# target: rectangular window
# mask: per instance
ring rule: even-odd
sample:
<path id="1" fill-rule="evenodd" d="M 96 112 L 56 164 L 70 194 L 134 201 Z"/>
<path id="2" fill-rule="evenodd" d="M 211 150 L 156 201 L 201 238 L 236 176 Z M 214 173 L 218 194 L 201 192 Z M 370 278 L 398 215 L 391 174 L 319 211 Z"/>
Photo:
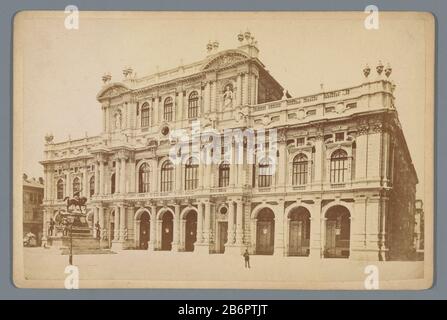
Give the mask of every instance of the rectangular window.
<path id="1" fill-rule="evenodd" d="M 305 143 L 305 139 L 304 137 L 302 138 L 298 138 L 297 141 L 297 146 L 303 146 Z"/>
<path id="2" fill-rule="evenodd" d="M 340 133 L 336 133 L 335 136 L 335 141 L 344 141 L 344 132 L 338 132 Z"/>
<path id="3" fill-rule="evenodd" d="M 272 178 L 271 165 L 268 163 L 261 163 L 259 166 L 258 186 L 262 188 L 263 187 L 270 187 L 272 182 Z"/>

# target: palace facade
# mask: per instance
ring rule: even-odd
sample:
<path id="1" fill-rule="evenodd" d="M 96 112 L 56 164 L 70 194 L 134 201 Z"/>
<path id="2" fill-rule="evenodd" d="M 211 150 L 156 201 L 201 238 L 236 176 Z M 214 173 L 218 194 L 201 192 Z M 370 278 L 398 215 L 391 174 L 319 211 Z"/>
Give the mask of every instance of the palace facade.
<path id="1" fill-rule="evenodd" d="M 390 79 L 391 69 L 380 64 L 372 70 L 365 66 L 363 81 L 356 86 L 299 97 L 291 97 L 258 59 L 258 46 L 251 33 L 238 34 L 239 47 L 221 51 L 217 42 L 207 44 L 207 55 L 203 60 L 147 76 L 137 78 L 132 68 L 124 68 L 122 81 L 112 83 L 110 75 L 103 75 L 104 85 L 96 96 L 102 110 L 102 133 L 97 136 L 54 143 L 53 135 L 47 135 L 43 160 L 45 185 L 44 208 L 46 225 L 66 209 L 64 198 L 78 191 L 87 198 L 88 221 L 92 227 L 98 222 L 101 230 L 100 241 L 103 246 L 118 250 L 125 249 L 188 251 L 209 254 L 240 254 L 247 248 L 251 254 L 272 254 L 282 256 L 307 256 L 319 259 L 335 257 L 368 260 L 407 259 L 413 245 L 415 198 L 417 177 L 397 114 L 393 92 L 395 87 Z M 184 130 L 185 135 L 192 137 L 197 134 L 193 128 L 196 122 L 200 132 L 212 130 L 223 135 L 225 129 L 249 129 L 275 132 L 274 151 L 270 142 L 256 143 L 253 151 L 249 150 L 245 136 L 224 141 L 220 150 L 210 150 L 213 155 L 226 153 L 231 156 L 216 163 L 206 163 L 189 154 L 182 154 L 179 164 L 168 156 L 178 140 L 172 138 L 172 133 Z M 234 161 L 236 145 L 243 147 L 242 163 Z M 204 140 L 199 138 L 199 150 L 204 150 Z M 248 162 L 249 155 L 257 160 L 253 163 Z"/>

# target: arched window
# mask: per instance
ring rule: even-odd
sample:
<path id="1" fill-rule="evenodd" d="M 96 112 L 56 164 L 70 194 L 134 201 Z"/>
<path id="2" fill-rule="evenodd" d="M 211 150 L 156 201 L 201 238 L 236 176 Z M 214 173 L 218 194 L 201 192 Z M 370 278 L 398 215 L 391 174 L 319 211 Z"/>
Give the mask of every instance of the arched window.
<path id="1" fill-rule="evenodd" d="M 348 156 L 347 155 L 346 151 L 342 150 L 343 149 L 339 149 L 335 151 L 334 151 L 332 155 L 331 154 L 330 171 L 330 182 L 333 183 L 343 183 L 347 177 Z"/>
<path id="2" fill-rule="evenodd" d="M 173 187 L 173 173 L 174 167 L 171 161 L 168 160 L 163 163 L 161 170 L 161 191 L 164 192 L 168 191 L 172 191 Z"/>
<path id="3" fill-rule="evenodd" d="M 170 97 L 169 97 L 165 99 L 164 104 L 164 120 L 167 121 L 172 121 L 173 113 L 173 99 Z"/>
<path id="4" fill-rule="evenodd" d="M 304 185 L 307 183 L 308 167 L 308 161 L 307 157 L 303 154 L 299 154 L 294 157 L 293 161 L 292 182 L 293 185 Z"/>
<path id="5" fill-rule="evenodd" d="M 90 196 L 93 196 L 95 193 L 95 178 L 93 175 L 90 179 L 89 184 L 89 192 Z"/>
<path id="6" fill-rule="evenodd" d="M 148 127 L 150 124 L 150 107 L 148 103 L 144 103 L 141 109 L 141 127 Z"/>
<path id="7" fill-rule="evenodd" d="M 79 178 L 75 178 L 73 181 L 73 187 L 72 192 L 73 190 L 73 195 L 75 195 L 75 194 L 80 192 L 81 187 L 80 183 L 80 179 Z"/>
<path id="8" fill-rule="evenodd" d="M 260 161 L 259 165 L 258 180 L 258 187 L 270 187 L 272 182 L 272 166 L 269 159 L 265 158 Z"/>
<path id="9" fill-rule="evenodd" d="M 191 157 L 192 158 L 189 158 L 185 166 L 185 190 L 190 190 L 197 189 L 198 185 L 198 163 L 196 159 Z"/>
<path id="10" fill-rule="evenodd" d="M 151 168 L 149 164 L 145 163 L 144 163 L 140 166 L 139 173 L 139 192 L 142 193 L 146 193 L 150 191 Z"/>
<path id="11" fill-rule="evenodd" d="M 224 162 L 219 167 L 219 187 L 227 187 L 229 184 L 230 171 L 230 167 L 228 163 Z"/>
<path id="12" fill-rule="evenodd" d="M 59 179 L 57 182 L 57 198 L 58 200 L 62 200 L 64 196 L 64 183 L 62 179 Z"/>
<path id="13" fill-rule="evenodd" d="M 116 191 L 116 187 L 115 174 L 114 172 L 111 176 L 111 194 L 114 194 Z"/>
<path id="14" fill-rule="evenodd" d="M 194 91 L 189 95 L 188 104 L 188 118 L 196 118 L 198 117 L 199 101 L 199 96 L 197 92 L 198 91 Z"/>

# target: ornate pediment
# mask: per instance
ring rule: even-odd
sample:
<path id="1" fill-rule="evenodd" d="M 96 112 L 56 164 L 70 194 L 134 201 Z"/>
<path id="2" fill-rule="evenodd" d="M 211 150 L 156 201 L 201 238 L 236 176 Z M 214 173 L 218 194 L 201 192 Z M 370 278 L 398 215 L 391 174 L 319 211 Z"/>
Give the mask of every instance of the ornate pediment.
<path id="1" fill-rule="evenodd" d="M 243 61 L 249 58 L 248 56 L 241 52 L 237 52 L 233 51 L 234 52 L 227 52 L 220 55 L 216 57 L 211 58 L 203 67 L 202 70 L 215 69 L 221 69 L 241 61 Z"/>
<path id="2" fill-rule="evenodd" d="M 116 97 L 124 93 L 129 91 L 129 90 L 125 85 L 116 83 L 105 87 L 98 93 L 97 98 L 99 100 Z"/>

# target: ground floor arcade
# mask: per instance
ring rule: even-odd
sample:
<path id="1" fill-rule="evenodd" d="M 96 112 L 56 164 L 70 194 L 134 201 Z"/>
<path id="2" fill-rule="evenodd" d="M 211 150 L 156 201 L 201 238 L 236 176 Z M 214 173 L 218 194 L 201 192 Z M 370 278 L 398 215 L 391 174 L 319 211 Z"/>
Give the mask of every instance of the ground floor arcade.
<path id="1" fill-rule="evenodd" d="M 180 251 L 200 253 L 231 254 L 240 254 L 247 249 L 251 254 L 264 255 L 297 256 L 320 258 L 346 258 L 358 260 L 387 260 L 386 226 L 387 220 L 386 199 L 378 198 L 340 199 L 316 199 L 289 201 L 273 199 L 269 201 L 243 198 L 227 199 L 198 199 L 189 203 L 175 202 L 135 202 L 91 203 L 88 208 L 88 221 L 103 245 L 117 250 L 132 249 L 155 251 Z"/>

